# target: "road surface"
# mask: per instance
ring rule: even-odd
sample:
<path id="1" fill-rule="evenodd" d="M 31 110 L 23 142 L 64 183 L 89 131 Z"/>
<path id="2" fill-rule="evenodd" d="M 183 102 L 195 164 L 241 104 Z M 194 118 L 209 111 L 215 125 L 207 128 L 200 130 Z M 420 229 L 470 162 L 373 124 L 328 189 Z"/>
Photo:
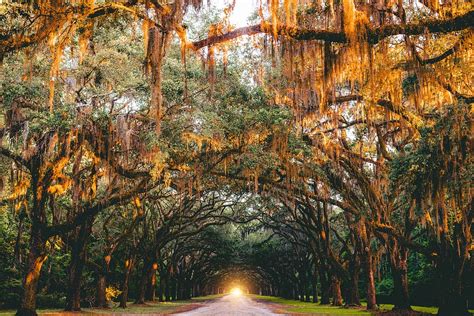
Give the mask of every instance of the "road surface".
<path id="1" fill-rule="evenodd" d="M 257 316 L 282 316 L 282 314 L 275 314 L 270 309 L 266 308 L 265 304 L 259 303 L 243 295 L 234 295 L 230 294 L 206 304 L 205 306 L 195 309 L 191 311 L 178 314 L 176 315 L 189 316 L 249 316 L 253 315 Z"/>

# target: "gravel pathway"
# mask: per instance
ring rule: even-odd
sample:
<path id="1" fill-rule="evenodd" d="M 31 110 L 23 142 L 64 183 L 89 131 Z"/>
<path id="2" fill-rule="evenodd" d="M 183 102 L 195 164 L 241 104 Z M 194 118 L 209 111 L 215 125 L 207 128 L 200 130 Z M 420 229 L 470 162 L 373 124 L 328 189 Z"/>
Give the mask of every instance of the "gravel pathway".
<path id="1" fill-rule="evenodd" d="M 282 316 L 282 314 L 275 314 L 262 303 L 257 302 L 243 295 L 234 295 L 230 294 L 219 299 L 211 302 L 202 307 L 193 310 L 188 312 L 181 313 L 175 315 L 190 316 L 249 316 L 253 315 L 257 316 Z"/>

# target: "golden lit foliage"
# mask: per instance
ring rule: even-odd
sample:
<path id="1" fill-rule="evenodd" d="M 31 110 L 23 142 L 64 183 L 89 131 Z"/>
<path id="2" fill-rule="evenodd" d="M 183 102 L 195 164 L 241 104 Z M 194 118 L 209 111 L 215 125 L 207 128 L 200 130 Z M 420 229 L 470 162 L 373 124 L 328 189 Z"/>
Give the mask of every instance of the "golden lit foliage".
<path id="1" fill-rule="evenodd" d="M 16 199 L 25 195 L 30 185 L 30 181 L 26 179 L 22 179 L 24 180 L 20 180 L 18 183 L 17 182 L 13 188 L 13 190 L 9 197 L 11 199 Z"/>
<path id="2" fill-rule="evenodd" d="M 163 172 L 168 166 L 167 160 L 168 156 L 167 154 L 162 152 L 158 150 L 154 153 L 153 158 L 153 168 L 151 172 L 151 174 L 154 179 L 159 179 L 162 175 L 163 177 Z"/>
<path id="3" fill-rule="evenodd" d="M 107 301 L 111 301 L 119 296 L 122 292 L 117 288 L 113 286 L 108 286 L 105 293 L 106 295 L 106 299 Z"/>
<path id="4" fill-rule="evenodd" d="M 203 145 L 207 145 L 206 150 L 212 150 L 217 151 L 222 149 L 223 145 L 222 141 L 218 138 L 214 137 L 210 137 L 190 132 L 186 132 L 182 134 L 182 138 L 184 142 L 188 145 L 193 144 L 197 146 L 198 153 L 199 152 L 200 152 L 203 146 Z"/>

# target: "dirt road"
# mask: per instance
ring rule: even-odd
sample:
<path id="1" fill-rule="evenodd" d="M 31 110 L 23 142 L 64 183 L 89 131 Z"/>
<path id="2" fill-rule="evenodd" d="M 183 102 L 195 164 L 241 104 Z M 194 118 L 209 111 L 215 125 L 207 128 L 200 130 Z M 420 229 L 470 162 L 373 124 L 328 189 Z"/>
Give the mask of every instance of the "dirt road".
<path id="1" fill-rule="evenodd" d="M 189 316 L 248 316 L 252 315 L 259 316 L 282 316 L 282 314 L 275 314 L 262 303 L 259 303 L 243 295 L 234 295 L 230 294 L 219 299 L 211 302 L 202 307 L 196 309 L 188 312 L 178 314 L 176 315 Z"/>

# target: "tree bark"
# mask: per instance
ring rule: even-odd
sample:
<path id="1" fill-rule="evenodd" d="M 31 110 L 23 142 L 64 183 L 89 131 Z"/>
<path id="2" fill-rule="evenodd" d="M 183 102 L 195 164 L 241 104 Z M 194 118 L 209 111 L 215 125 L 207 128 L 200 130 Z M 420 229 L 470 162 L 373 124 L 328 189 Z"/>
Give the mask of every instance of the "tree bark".
<path id="1" fill-rule="evenodd" d="M 317 281 L 315 277 L 314 276 L 312 283 L 312 296 L 313 294 L 312 302 L 314 303 L 318 303 L 318 296 L 317 285 Z"/>
<path id="2" fill-rule="evenodd" d="M 81 225 L 72 246 L 71 255 L 71 261 L 69 265 L 68 286 L 68 290 L 66 298 L 66 304 L 65 311 L 81 311 L 80 301 L 82 273 L 86 257 L 86 250 L 87 242 L 91 232 L 94 217 L 90 217 L 85 223 Z"/>
<path id="3" fill-rule="evenodd" d="M 303 273 L 304 276 L 303 281 L 304 293 L 305 297 L 304 301 L 309 302 L 310 302 L 310 290 L 308 286 L 308 276 L 310 275 L 310 271 L 306 268 L 305 268 Z"/>
<path id="4" fill-rule="evenodd" d="M 321 272 L 320 274 L 321 286 L 321 300 L 320 304 L 323 305 L 330 304 L 330 290 L 331 286 L 327 275 L 325 272 Z"/>
<path id="5" fill-rule="evenodd" d="M 474 11 L 470 11 L 462 15 L 446 20 L 426 20 L 420 23 L 414 23 L 402 25 L 398 24 L 386 25 L 376 28 L 371 28 L 367 30 L 367 39 L 370 43 L 374 44 L 387 37 L 401 34 L 410 35 L 420 35 L 427 30 L 431 33 L 446 33 L 466 29 L 471 26 L 470 22 L 474 17 Z M 278 25 L 277 30 L 279 35 L 284 35 L 296 40 L 319 40 L 329 42 L 344 43 L 348 43 L 348 37 L 343 32 L 339 32 L 324 30 L 319 30 L 299 28 L 283 25 Z M 264 26 L 260 24 L 238 28 L 226 33 L 212 36 L 192 43 L 192 49 L 197 50 L 209 46 L 224 42 L 246 35 L 253 35 L 261 33 L 271 33 L 273 29 L 272 25 Z"/>
<path id="6" fill-rule="evenodd" d="M 368 244 L 365 249 L 365 258 L 364 258 L 367 282 L 367 308 L 368 310 L 372 310 L 377 309 L 375 283 L 374 272 L 372 254 L 370 250 L 370 246 Z"/>
<path id="7" fill-rule="evenodd" d="M 361 306 L 360 299 L 358 286 L 359 280 L 359 272 L 360 264 L 358 263 L 358 259 L 354 259 L 355 262 L 350 265 L 353 265 L 351 269 L 350 278 L 347 283 L 347 285 L 346 300 L 345 305 L 350 306 Z"/>
<path id="8" fill-rule="evenodd" d="M 437 316 L 466 316 L 470 315 L 467 309 L 466 298 L 463 289 L 463 278 L 465 266 L 470 264 L 466 264 L 466 255 L 454 247 L 460 247 L 464 240 L 458 241 L 455 234 L 453 237 L 453 241 L 450 241 L 448 235 L 443 233 L 441 235 L 440 252 L 438 260 L 438 272 L 440 283 L 440 304 Z"/>
<path id="9" fill-rule="evenodd" d="M 337 277 L 333 277 L 332 287 L 333 295 L 333 300 L 332 305 L 337 306 L 342 306 L 343 304 L 343 302 L 341 290 L 341 282 L 339 278 Z"/>
<path id="10" fill-rule="evenodd" d="M 390 261 L 394 286 L 392 297 L 394 304 L 394 310 L 412 310 L 410 304 L 408 282 L 408 250 L 404 247 L 399 247 L 397 240 L 391 240 L 390 245 Z"/>
<path id="11" fill-rule="evenodd" d="M 166 276 L 165 281 L 165 301 L 169 301 L 170 299 L 170 280 L 169 276 Z M 214 294 L 213 292 L 212 294 Z"/>
<path id="12" fill-rule="evenodd" d="M 162 302 L 164 301 L 163 297 L 164 293 L 164 286 L 162 274 L 160 271 L 160 278 L 159 282 L 158 293 L 159 301 Z"/>
<path id="13" fill-rule="evenodd" d="M 376 295 L 375 282 L 374 277 L 374 273 L 372 268 L 369 268 L 371 269 L 367 271 L 367 309 L 370 310 L 377 309 Z"/>
<path id="14" fill-rule="evenodd" d="M 37 287 L 39 279 L 41 268 L 44 262 L 48 257 L 44 254 L 37 254 L 38 249 L 31 249 L 30 250 L 29 260 L 30 262 L 28 270 L 23 282 L 24 286 L 24 292 L 21 305 L 16 314 L 20 316 L 26 316 L 37 315 L 36 310 L 36 301 Z"/>
<path id="15" fill-rule="evenodd" d="M 183 286 L 182 281 L 180 277 L 177 277 L 176 280 L 176 284 L 177 300 L 182 300 L 183 298 Z"/>
<path id="16" fill-rule="evenodd" d="M 153 301 L 155 300 L 155 296 L 156 278 L 156 270 L 152 269 L 151 270 L 148 276 L 149 276 L 148 280 L 147 280 L 146 299 L 146 301 Z"/>
<path id="17" fill-rule="evenodd" d="M 304 292 L 303 283 L 300 281 L 302 280 L 300 280 L 298 288 L 299 288 L 299 299 L 302 303 L 304 300 Z"/>
<path id="18" fill-rule="evenodd" d="M 310 302 L 311 301 L 309 289 L 306 285 L 305 290 L 305 300 L 306 302 Z"/>
<path id="19" fill-rule="evenodd" d="M 43 237 L 40 222 L 43 218 L 44 214 L 44 210 L 40 207 L 41 203 L 34 197 L 33 206 L 33 222 L 31 226 L 31 234 L 30 249 L 28 257 L 28 269 L 23 281 L 23 295 L 21 304 L 16 314 L 24 316 L 37 315 L 36 310 L 36 296 L 38 288 L 38 283 L 41 271 L 41 268 L 48 257 L 44 248 L 46 241 Z M 33 180 L 33 188 L 38 187 Z M 33 190 L 34 195 L 38 190 Z"/>
<path id="20" fill-rule="evenodd" d="M 139 289 L 137 298 L 135 302 L 135 304 L 144 304 L 145 302 L 146 297 L 148 288 L 148 282 L 151 278 L 152 265 L 149 260 L 145 259 L 144 260 L 142 274 L 140 280 Z"/>
<path id="21" fill-rule="evenodd" d="M 441 301 L 438 312 L 437 316 L 467 316 L 471 315 L 468 311 L 466 301 L 464 296 L 462 292 L 462 288 L 461 281 L 456 275 L 451 277 L 441 278 L 441 280 L 445 280 L 449 279 L 448 282 L 443 282 L 443 289 L 445 289 L 441 294 Z"/>
<path id="22" fill-rule="evenodd" d="M 172 277 L 171 280 L 171 299 L 172 301 L 176 301 L 177 289 L 177 287 L 176 278 Z M 217 292 L 214 294 L 220 294 L 219 292 L 219 288 L 217 288 Z M 175 269 L 174 271 L 176 271 Z"/>
<path id="23" fill-rule="evenodd" d="M 97 299 L 96 306 L 100 308 L 104 308 L 108 307 L 106 299 L 106 275 L 103 273 L 99 273 L 97 283 Z"/>
<path id="24" fill-rule="evenodd" d="M 126 264 L 126 268 L 125 272 L 122 286 L 122 290 L 119 307 L 124 308 L 128 307 L 127 306 L 128 299 L 129 285 L 129 280 L 131 272 L 133 268 L 134 260 L 134 258 L 129 258 L 127 263 Z"/>
<path id="25" fill-rule="evenodd" d="M 43 264 L 47 258 L 45 246 L 46 239 L 43 235 L 42 226 L 46 219 L 44 206 L 46 201 L 45 194 L 42 195 L 37 193 L 43 188 L 39 186 L 39 168 L 40 160 L 34 158 L 31 162 L 31 191 L 33 199 L 33 203 L 31 213 L 32 222 L 31 229 L 30 246 L 28 258 L 28 269 L 23 281 L 23 295 L 21 304 L 16 314 L 24 316 L 37 315 L 36 310 L 36 304 L 37 288 L 41 270 Z"/>

